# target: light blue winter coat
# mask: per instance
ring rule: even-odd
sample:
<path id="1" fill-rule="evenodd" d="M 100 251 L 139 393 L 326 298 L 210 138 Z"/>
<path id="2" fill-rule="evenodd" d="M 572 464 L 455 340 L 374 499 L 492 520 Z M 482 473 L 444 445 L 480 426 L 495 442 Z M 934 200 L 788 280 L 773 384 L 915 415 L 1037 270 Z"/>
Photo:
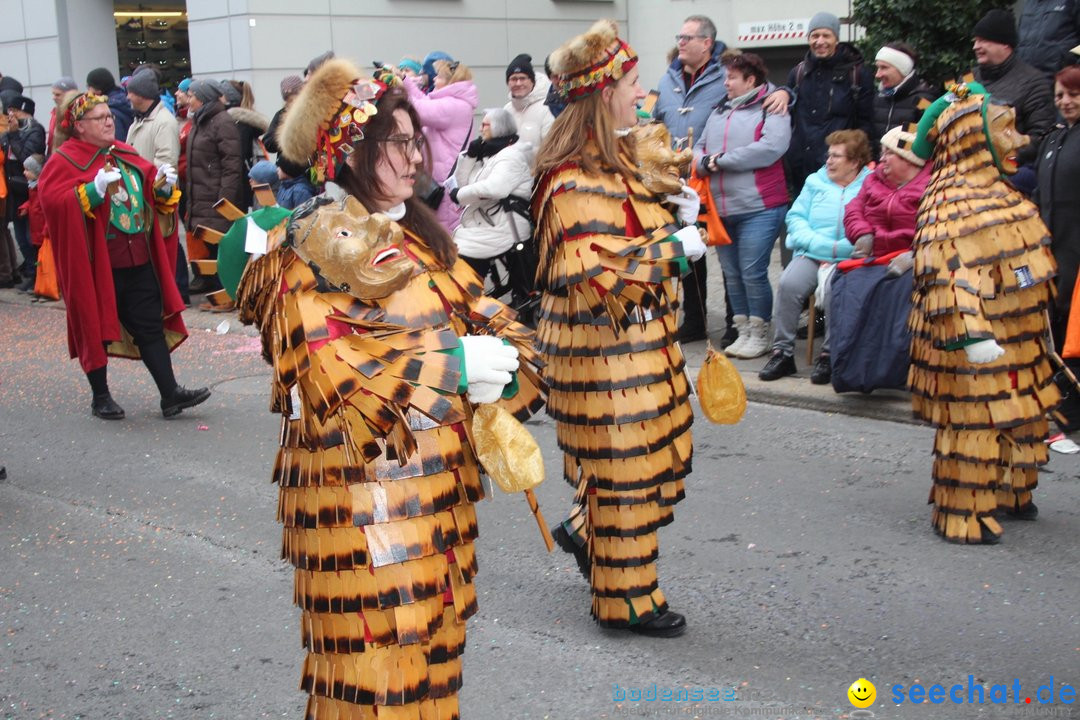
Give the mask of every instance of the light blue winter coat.
<path id="1" fill-rule="evenodd" d="M 700 138 L 710 113 L 726 95 L 725 85 L 726 69 L 719 61 L 727 46 L 717 39 L 710 62 L 689 89 L 685 88 L 681 62 L 676 56 L 658 85 L 659 96 L 654 107 L 653 116 L 667 127 L 674 141 L 680 141 L 687 138 L 690 128 L 693 128 L 693 138 L 695 142 Z"/>
<path id="2" fill-rule="evenodd" d="M 870 170 L 864 167 L 854 181 L 843 188 L 828 178 L 826 167 L 822 166 L 818 171 L 808 177 L 802 191 L 786 215 L 787 232 L 786 245 L 796 256 L 803 255 L 817 261 L 834 262 L 850 258 L 854 246 L 846 238 L 844 226 L 845 207 L 858 193 Z"/>

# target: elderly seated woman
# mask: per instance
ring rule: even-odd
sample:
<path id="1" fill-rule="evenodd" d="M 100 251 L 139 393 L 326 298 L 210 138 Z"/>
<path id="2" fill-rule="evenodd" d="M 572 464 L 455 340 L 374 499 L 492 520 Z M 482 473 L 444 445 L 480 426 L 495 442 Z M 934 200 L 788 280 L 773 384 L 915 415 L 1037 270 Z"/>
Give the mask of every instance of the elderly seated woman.
<path id="1" fill-rule="evenodd" d="M 918 209 L 931 175 L 931 166 L 910 150 L 914 135 L 896 126 L 883 136 L 880 164 L 864 182 L 859 194 L 846 208 L 844 222 L 847 237 L 854 243 L 853 260 L 840 265 L 840 271 L 831 286 L 829 313 L 832 320 L 832 382 L 836 391 L 857 390 L 868 392 L 876 388 L 898 388 L 906 384 L 909 362 L 910 332 L 906 326 L 911 304 L 912 242 L 915 234 Z"/>
<path id="2" fill-rule="evenodd" d="M 799 316 L 810 294 L 817 289 L 820 278 L 829 274 L 838 262 L 850 258 L 853 247 L 846 237 L 841 219 L 845 208 L 856 196 L 870 172 L 866 167 L 871 158 L 869 139 L 862 130 L 840 130 L 827 135 L 828 152 L 825 165 L 807 179 L 803 189 L 786 216 L 787 232 L 786 245 L 795 254 L 781 276 L 773 312 L 774 337 L 771 357 L 759 374 L 761 381 L 772 381 L 796 373 L 794 346 Z M 829 325 L 827 317 L 822 353 L 817 359 L 810 380 L 816 384 L 828 384 L 831 373 L 829 354 Z"/>

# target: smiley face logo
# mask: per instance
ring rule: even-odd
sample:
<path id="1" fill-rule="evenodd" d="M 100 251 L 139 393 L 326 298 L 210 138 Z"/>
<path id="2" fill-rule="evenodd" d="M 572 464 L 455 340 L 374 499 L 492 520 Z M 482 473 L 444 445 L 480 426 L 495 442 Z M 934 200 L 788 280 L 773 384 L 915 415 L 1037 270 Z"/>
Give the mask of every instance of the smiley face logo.
<path id="1" fill-rule="evenodd" d="M 857 708 L 867 708 L 874 704 L 876 697 L 876 689 L 874 685 L 864 678 L 860 678 L 851 685 L 848 689 L 848 698 L 852 705 Z"/>

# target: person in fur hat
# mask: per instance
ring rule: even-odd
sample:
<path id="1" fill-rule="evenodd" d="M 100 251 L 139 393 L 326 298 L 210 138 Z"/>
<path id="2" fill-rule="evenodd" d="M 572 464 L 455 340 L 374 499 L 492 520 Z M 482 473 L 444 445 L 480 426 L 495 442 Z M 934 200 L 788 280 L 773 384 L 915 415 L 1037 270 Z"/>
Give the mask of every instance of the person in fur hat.
<path id="1" fill-rule="evenodd" d="M 671 610 L 657 580 L 657 528 L 673 521 L 673 506 L 682 499 L 692 456 L 690 386 L 677 336 L 675 279 L 706 251 L 695 223 L 699 205 L 698 194 L 684 185 L 680 194 L 666 196 L 650 190 L 638 176 L 632 128 L 637 125 L 637 104 L 645 95 L 638 81 L 637 55 L 618 35 L 614 21 L 602 20 L 549 56 L 553 84 L 568 105 L 555 121 L 537 157 L 533 211 L 539 248 L 538 285 L 543 292 L 536 335 L 550 389 L 548 413 L 555 420 L 559 445 L 564 454 L 564 477 L 577 491 L 570 517 L 554 529 L 562 548 L 575 554 L 592 587 L 592 615 L 601 626 L 654 636 L 676 636 L 686 629 L 685 617 Z"/>
<path id="2" fill-rule="evenodd" d="M 476 613 L 476 502 L 484 497 L 470 426 L 476 404 L 497 402 L 522 420 L 543 405 L 532 334 L 499 302 L 486 298 L 477 276 L 457 255 L 451 237 L 413 192 L 426 149 L 418 115 L 392 68 L 366 79 L 351 62 L 334 57 L 315 69 L 284 117 L 279 138 L 283 158 L 326 179 L 326 192 L 297 208 L 288 221 L 287 241 L 250 262 L 235 292 L 242 322 L 258 324 L 273 372 L 273 410 L 282 414 L 281 445 L 274 474 L 279 486 L 284 555 L 295 567 L 295 590 L 306 652 L 301 687 L 309 693 L 305 718 L 457 718 L 467 618 Z"/>

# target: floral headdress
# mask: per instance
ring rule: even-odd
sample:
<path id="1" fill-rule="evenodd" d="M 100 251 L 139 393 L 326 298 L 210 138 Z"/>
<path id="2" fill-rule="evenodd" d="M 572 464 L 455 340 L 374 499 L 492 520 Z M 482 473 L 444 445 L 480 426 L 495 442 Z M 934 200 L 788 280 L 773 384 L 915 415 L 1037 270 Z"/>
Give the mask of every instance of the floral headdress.
<path id="1" fill-rule="evenodd" d="M 107 104 L 108 100 L 106 96 L 88 93 L 81 93 L 72 98 L 68 104 L 65 111 L 62 115 L 61 124 L 62 129 L 69 135 L 73 133 L 75 121 L 79 120 L 90 110 L 100 104 Z"/>
<path id="2" fill-rule="evenodd" d="M 556 90 L 561 97 L 568 102 L 573 102 L 597 92 L 619 80 L 637 64 L 638 56 L 626 42 L 619 38 L 617 25 L 611 20 L 599 20 L 585 33 L 574 38 L 551 54 L 549 61 Z"/>
<path id="3" fill-rule="evenodd" d="M 392 69 L 381 67 L 376 69 L 374 78 L 366 79 L 350 61 L 334 58 L 321 65 L 308 79 L 297 98 L 286 113 L 279 137 L 282 154 L 291 162 L 312 167 L 316 184 L 335 179 L 341 165 L 352 151 L 354 144 L 364 138 L 363 126 L 377 113 L 376 104 L 389 87 L 401 83 Z"/>

